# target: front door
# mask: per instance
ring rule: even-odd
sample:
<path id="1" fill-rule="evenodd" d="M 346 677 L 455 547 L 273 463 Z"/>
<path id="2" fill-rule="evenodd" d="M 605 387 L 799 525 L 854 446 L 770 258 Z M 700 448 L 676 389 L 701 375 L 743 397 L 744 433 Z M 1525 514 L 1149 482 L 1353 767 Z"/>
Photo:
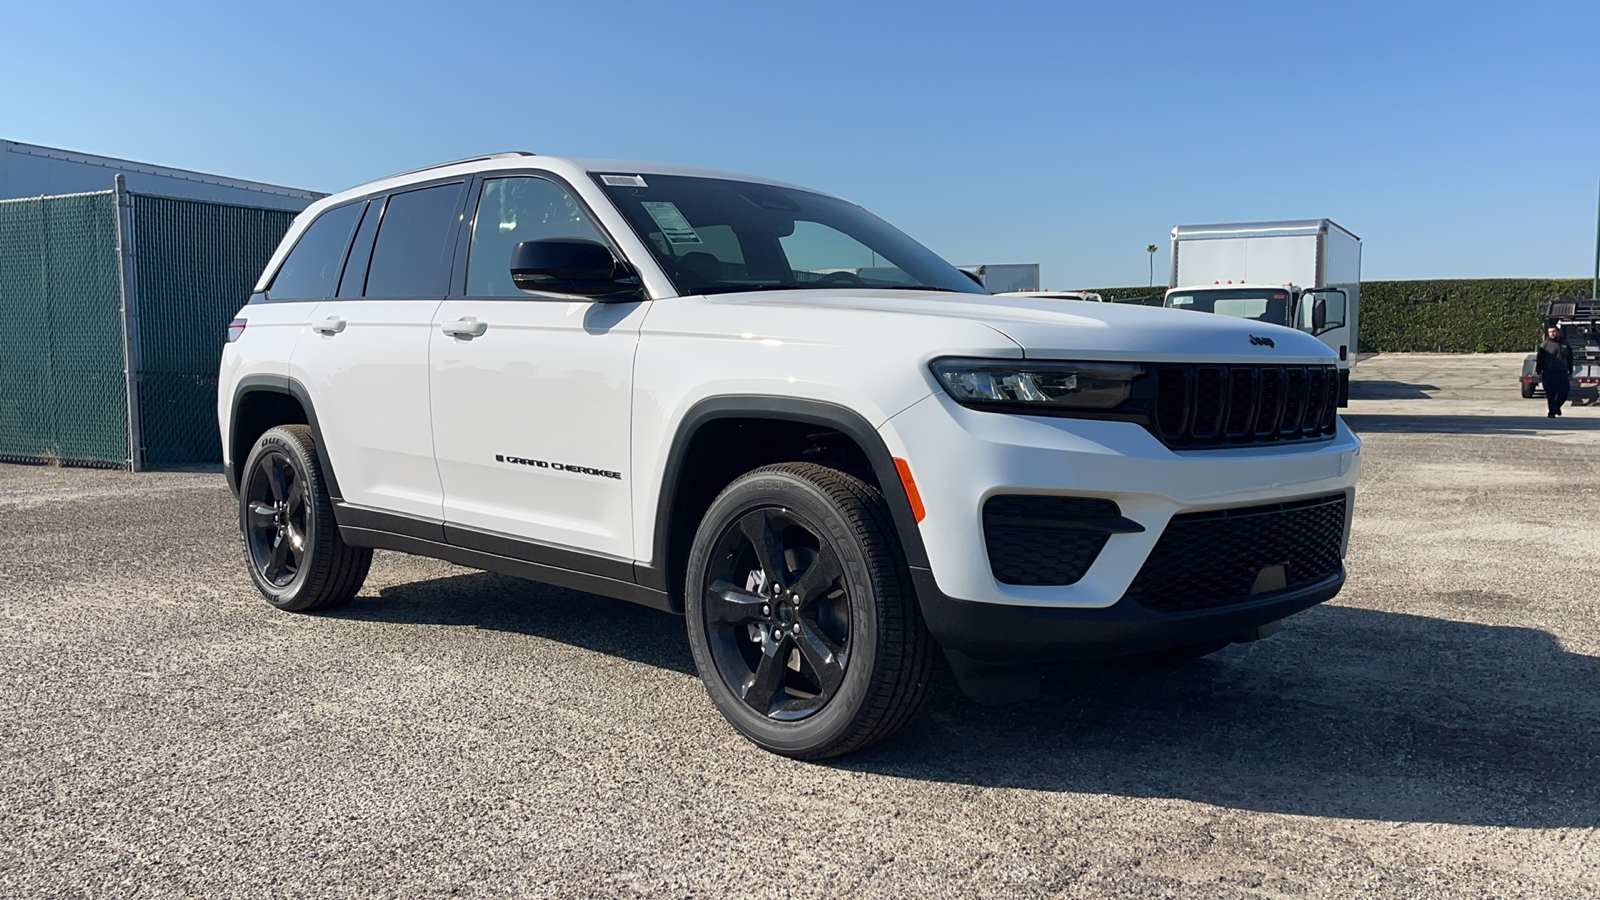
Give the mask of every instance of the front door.
<path id="1" fill-rule="evenodd" d="M 611 245 L 580 202 L 554 180 L 530 174 L 482 179 L 470 224 L 464 296 L 448 298 L 438 309 L 431 333 L 432 417 L 435 450 L 451 541 L 528 559 L 527 541 L 546 546 L 551 552 L 537 558 L 558 565 L 573 565 L 561 551 L 579 551 L 624 562 L 632 558 L 630 427 L 633 364 L 640 326 L 649 303 L 602 303 L 568 295 L 539 294 L 517 290 L 508 271 L 512 250 L 521 241 L 553 237 L 584 238 Z"/>

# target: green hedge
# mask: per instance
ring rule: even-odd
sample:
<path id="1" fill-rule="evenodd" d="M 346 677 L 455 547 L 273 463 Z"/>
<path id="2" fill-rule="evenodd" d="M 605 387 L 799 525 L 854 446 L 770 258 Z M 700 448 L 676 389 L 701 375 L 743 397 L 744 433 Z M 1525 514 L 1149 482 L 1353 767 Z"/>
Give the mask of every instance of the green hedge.
<path id="1" fill-rule="evenodd" d="M 1360 351 L 1365 352 L 1510 352 L 1530 350 L 1537 344 L 1543 304 L 1556 299 L 1589 298 L 1592 287 L 1590 279 L 1456 279 L 1452 280 L 1363 281 L 1361 291 Z M 1100 294 L 1115 300 L 1146 296 L 1153 291 L 1148 287 L 1098 289 Z"/>

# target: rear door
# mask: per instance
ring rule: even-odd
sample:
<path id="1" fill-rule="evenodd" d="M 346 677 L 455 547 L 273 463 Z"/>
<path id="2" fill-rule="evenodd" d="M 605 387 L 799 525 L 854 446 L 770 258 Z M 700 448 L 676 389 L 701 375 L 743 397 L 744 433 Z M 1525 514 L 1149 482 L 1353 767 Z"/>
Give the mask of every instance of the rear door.
<path id="1" fill-rule="evenodd" d="M 437 311 L 430 336 L 433 435 L 450 542 L 558 566 L 631 579 L 630 418 L 634 354 L 648 302 L 604 303 L 577 296 L 523 292 L 513 285 L 508 268 L 512 250 L 521 241 L 557 237 L 590 239 L 616 248 L 575 193 L 553 176 L 533 172 L 484 176 L 474 185 L 467 232 L 460 241 L 465 268 L 456 291 Z"/>
<path id="2" fill-rule="evenodd" d="M 433 527 L 413 533 L 441 540 L 442 491 L 433 453 L 429 407 L 428 362 L 430 327 L 449 280 L 454 236 L 459 225 L 466 180 L 421 186 L 368 200 L 335 296 L 321 303 L 312 315 L 311 333 L 300 343 L 294 360 L 315 403 L 320 428 L 346 504 L 424 520 Z M 349 524 L 366 524 L 357 517 L 340 517 Z"/>

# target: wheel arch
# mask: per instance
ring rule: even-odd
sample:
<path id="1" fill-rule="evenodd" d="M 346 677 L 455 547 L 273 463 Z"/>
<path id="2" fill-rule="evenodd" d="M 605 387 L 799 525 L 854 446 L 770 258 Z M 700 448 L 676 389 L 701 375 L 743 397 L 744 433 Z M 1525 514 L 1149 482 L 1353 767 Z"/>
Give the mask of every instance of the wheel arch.
<path id="1" fill-rule="evenodd" d="M 252 375 L 239 380 L 234 391 L 227 440 L 229 455 L 225 470 L 230 490 L 238 495 L 240 469 L 256 440 L 271 427 L 290 424 L 305 424 L 311 429 L 323 480 L 331 499 L 338 502 L 342 497 L 310 396 L 303 384 L 290 376 Z"/>
<path id="2" fill-rule="evenodd" d="M 700 400 L 679 421 L 666 456 L 655 513 L 650 565 L 637 565 L 635 581 L 643 585 L 666 591 L 674 608 L 682 611 L 683 564 L 702 513 L 731 478 L 709 490 L 694 477 L 712 464 L 690 457 L 697 441 L 732 423 L 768 422 L 787 428 L 813 429 L 835 433 L 849 442 L 858 451 L 889 506 L 895 531 L 908 566 L 927 567 L 927 557 L 916 520 L 893 458 L 881 435 L 864 417 L 849 408 L 824 401 L 759 395 L 723 395 Z"/>

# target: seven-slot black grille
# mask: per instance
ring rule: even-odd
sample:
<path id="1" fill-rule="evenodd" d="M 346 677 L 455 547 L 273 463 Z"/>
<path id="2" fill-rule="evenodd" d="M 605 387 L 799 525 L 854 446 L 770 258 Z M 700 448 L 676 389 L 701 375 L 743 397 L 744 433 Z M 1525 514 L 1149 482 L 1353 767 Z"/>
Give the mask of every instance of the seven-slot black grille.
<path id="1" fill-rule="evenodd" d="M 1320 582 L 1341 571 L 1341 553 L 1346 517 L 1347 495 L 1337 494 L 1309 500 L 1174 516 L 1123 598 L 1160 611 L 1181 612 L 1246 602 L 1264 593 L 1301 588 Z M 1282 572 L 1262 572 L 1282 565 Z"/>
<path id="2" fill-rule="evenodd" d="M 1176 449 L 1200 449 L 1277 442 L 1325 439 L 1335 435 L 1339 377 L 1335 366 L 1205 365 L 1159 364 L 1151 367 L 1155 383 L 1154 408 L 1148 427 L 1165 444 Z"/>
<path id="3" fill-rule="evenodd" d="M 1067 586 L 1080 580 L 1103 548 L 1112 533 L 1134 529 L 1121 527 L 1120 509 L 1115 502 L 1102 499 L 1022 495 L 1002 495 L 989 498 L 983 509 L 985 539 L 993 576 L 1003 584 Z"/>

